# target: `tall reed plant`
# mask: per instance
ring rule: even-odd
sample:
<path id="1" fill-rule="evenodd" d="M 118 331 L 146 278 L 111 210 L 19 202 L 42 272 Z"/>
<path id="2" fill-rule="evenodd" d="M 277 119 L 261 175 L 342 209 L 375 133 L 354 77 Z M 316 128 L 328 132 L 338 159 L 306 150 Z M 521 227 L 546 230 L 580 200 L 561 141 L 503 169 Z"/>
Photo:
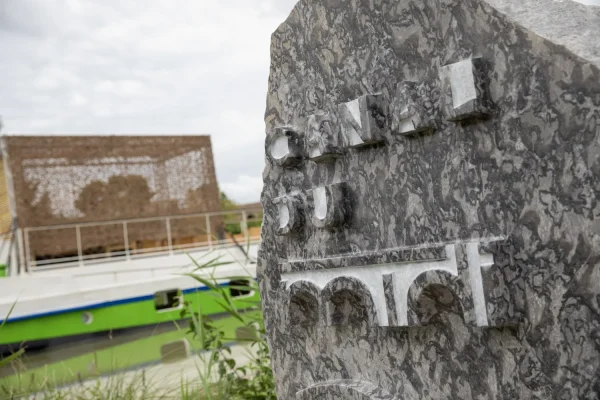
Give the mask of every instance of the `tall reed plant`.
<path id="1" fill-rule="evenodd" d="M 196 269 L 187 275 L 208 288 L 210 292 L 226 314 L 238 320 L 242 327 L 243 337 L 232 338 L 226 336 L 224 331 L 215 324 L 212 318 L 202 313 L 202 309 L 196 310 L 191 309 L 189 304 L 184 305 L 181 316 L 191 318 L 190 329 L 199 342 L 201 348 L 206 351 L 202 365 L 198 370 L 204 398 L 208 400 L 230 399 L 235 400 L 267 400 L 276 399 L 269 351 L 260 300 L 254 294 L 259 292 L 258 284 L 247 270 L 244 276 L 217 277 L 216 270 L 229 262 L 220 262 L 221 257 L 216 257 L 204 263 L 192 259 Z M 233 341 L 246 344 L 248 362 L 239 364 L 233 356 L 229 344 Z M 232 295 L 232 291 L 250 294 L 241 299 Z M 238 282 L 228 285 L 223 282 Z"/>

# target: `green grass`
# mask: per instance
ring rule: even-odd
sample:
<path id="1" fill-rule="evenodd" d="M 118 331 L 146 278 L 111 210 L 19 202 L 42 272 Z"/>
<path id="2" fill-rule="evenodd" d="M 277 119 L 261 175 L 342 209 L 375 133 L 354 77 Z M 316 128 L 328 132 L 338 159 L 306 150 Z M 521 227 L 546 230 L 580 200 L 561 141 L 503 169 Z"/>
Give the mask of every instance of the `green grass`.
<path id="1" fill-rule="evenodd" d="M 79 381 L 113 373 L 122 369 L 155 361 L 161 358 L 160 349 L 162 345 L 186 338 L 192 346 L 193 352 L 195 342 L 192 334 L 181 329 L 177 329 L 172 331 L 154 335 L 128 343 L 113 346 L 94 352 L 70 358 L 66 360 L 31 369 L 27 368 L 27 354 L 18 359 L 14 356 L 9 366 L 5 366 L 14 370 L 14 374 L 0 379 L 0 393 L 26 393 L 39 391 L 46 387 L 57 387 Z M 228 338 L 234 338 L 236 329 L 242 324 L 232 316 L 214 321 L 219 329 L 223 330 Z"/>
<path id="2" fill-rule="evenodd" d="M 219 285 L 214 273 L 215 269 L 209 264 L 200 265 L 194 259 L 197 269 L 190 276 L 210 289 L 211 294 L 215 296 L 216 300 L 227 313 L 241 322 L 249 334 L 246 342 L 250 344 L 251 350 L 247 353 L 250 359 L 248 363 L 243 365 L 238 365 L 229 348 L 224 345 L 227 335 L 200 309 L 187 311 L 192 318 L 190 330 L 205 349 L 209 350 L 202 367 L 198 369 L 198 373 L 206 400 L 218 400 L 222 399 L 235 400 L 275 400 L 275 386 L 262 311 L 260 305 L 260 300 L 250 297 L 242 310 L 229 290 Z M 256 279 L 235 287 L 238 289 L 258 293 L 259 289 Z M 228 277 L 229 281 L 238 281 L 240 277 Z M 255 312 L 248 313 L 248 308 Z"/>
<path id="3" fill-rule="evenodd" d="M 4 358 L 0 358 L 0 369 L 5 368 L 15 361 L 19 359 L 24 353 L 24 349 L 18 349 L 20 350 Z M 13 311 L 16 304 L 16 300 L 10 308 L 6 317 L 0 325 L 0 332 L 2 332 L 6 323 Z"/>
<path id="4" fill-rule="evenodd" d="M 245 299 L 234 298 L 228 288 L 223 288 L 214 277 L 214 269 L 223 264 L 217 258 L 201 265 L 196 263 L 196 273 L 186 274 L 210 288 L 210 293 L 229 317 L 215 320 L 206 316 L 201 304 L 186 303 L 181 316 L 191 317 L 189 331 L 179 330 L 166 333 L 164 337 L 150 337 L 128 344 L 124 344 L 83 356 L 79 356 L 54 364 L 31 370 L 26 369 L 26 359 L 20 353 L 0 361 L 0 366 L 15 368 L 15 374 L 0 380 L 0 400 L 30 399 L 59 400 L 67 399 L 86 400 L 188 399 L 211 400 L 227 399 L 232 400 L 275 400 L 274 385 L 259 297 L 254 295 Z M 149 377 L 143 369 L 139 372 L 125 374 L 115 373 L 122 366 L 130 366 L 155 351 L 160 343 L 172 341 L 177 338 L 187 338 L 193 349 L 204 350 L 199 357 L 201 362 L 196 365 L 198 375 L 190 382 L 180 378 L 179 387 L 167 389 L 161 383 L 165 376 Z M 245 340 L 250 347 L 248 364 L 237 365 L 228 345 L 235 337 L 235 329 L 242 326 L 256 334 Z M 238 285 L 237 289 L 258 292 L 257 282 L 251 279 L 248 285 Z M 247 277 L 230 277 L 226 280 L 237 281 Z M 198 271 L 206 272 L 209 268 L 209 274 L 197 274 Z M 92 360 L 94 368 L 88 369 Z M 103 378 L 99 375 L 113 374 Z"/>
<path id="5" fill-rule="evenodd" d="M 181 382 L 179 387 L 167 389 L 161 387 L 160 379 L 152 379 L 146 375 L 144 371 L 140 371 L 130 378 L 116 375 L 104 380 L 100 379 L 84 382 L 65 388 L 53 387 L 47 384 L 42 391 L 25 394 L 0 394 L 0 400 L 13 400 L 27 398 L 31 399 L 56 400 L 141 400 L 162 399 L 201 400 L 205 399 L 202 389 L 190 382 Z"/>
<path id="6" fill-rule="evenodd" d="M 242 232 L 240 223 L 227 223 L 225 227 L 226 232 L 236 235 L 237 234 L 241 234 Z M 248 221 L 247 223 L 247 227 L 250 228 L 257 227 L 261 227 L 262 225 L 262 221 Z"/>

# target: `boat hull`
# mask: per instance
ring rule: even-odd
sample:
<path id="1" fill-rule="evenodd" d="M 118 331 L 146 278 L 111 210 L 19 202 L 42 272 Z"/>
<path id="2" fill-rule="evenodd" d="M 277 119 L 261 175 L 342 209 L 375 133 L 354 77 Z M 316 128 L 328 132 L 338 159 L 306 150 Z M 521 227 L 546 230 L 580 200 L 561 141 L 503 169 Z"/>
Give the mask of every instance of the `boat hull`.
<path id="1" fill-rule="evenodd" d="M 29 277 L 0 279 L 0 293 L 5 292 L 6 296 L 0 299 L 0 324 L 4 324 L 0 330 L 0 350 L 42 347 L 60 338 L 75 338 L 79 336 L 158 324 L 180 320 L 185 307 L 188 312 L 200 312 L 206 316 L 225 312 L 208 288 L 186 274 L 195 270 L 190 264 L 188 255 L 182 255 L 124 263 L 66 270 L 44 275 L 40 273 Z M 195 272 L 207 278 L 208 274 L 222 286 L 229 287 L 231 277 L 244 277 L 249 280 L 255 277 L 256 264 L 246 264 L 245 259 L 232 252 L 236 249 L 224 249 L 217 253 L 197 253 L 196 257 L 221 257 L 232 264 Z M 246 307 L 249 299 L 259 300 L 258 293 L 238 294 L 233 300 L 242 308 Z M 161 305 L 159 301 L 167 301 L 167 305 Z"/>
<path id="2" fill-rule="evenodd" d="M 183 305 L 172 310 L 156 311 L 153 294 L 142 298 L 124 299 L 120 301 L 63 311 L 58 313 L 42 316 L 32 316 L 28 318 L 9 320 L 2 328 L 0 336 L 0 354 L 7 354 L 22 348 L 30 350 L 41 349 L 55 344 L 78 340 L 98 334 L 105 334 L 126 329 L 151 326 L 166 323 L 172 323 L 182 320 Z M 200 312 L 204 315 L 217 315 L 225 311 L 217 302 L 215 297 L 204 287 L 190 288 L 183 291 L 183 300 L 186 304 L 185 309 L 189 312 Z M 247 296 L 242 296 L 233 300 L 241 308 L 247 307 L 248 300 L 259 300 L 258 293 L 253 293 Z M 91 324 L 86 322 L 90 315 L 92 319 Z"/>

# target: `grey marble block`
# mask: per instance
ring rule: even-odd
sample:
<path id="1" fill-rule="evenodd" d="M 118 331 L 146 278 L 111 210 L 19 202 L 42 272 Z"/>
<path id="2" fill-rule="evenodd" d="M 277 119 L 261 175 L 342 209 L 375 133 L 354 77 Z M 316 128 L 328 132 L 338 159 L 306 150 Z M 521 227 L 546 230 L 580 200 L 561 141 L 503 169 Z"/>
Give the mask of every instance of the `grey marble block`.
<path id="1" fill-rule="evenodd" d="M 446 65 L 440 69 L 441 90 L 446 118 L 451 121 L 457 121 L 477 117 L 483 117 L 490 113 L 491 106 L 487 90 L 487 67 L 484 60 L 479 57 L 474 58 L 470 58 Z"/>
<path id="2" fill-rule="evenodd" d="M 337 123 L 337 120 L 333 119 L 333 115 L 330 113 L 319 112 L 309 116 L 307 125 L 308 133 L 305 144 L 307 154 L 309 159 L 315 162 L 328 162 L 341 155 L 342 148 L 342 144 Z"/>
<path id="3" fill-rule="evenodd" d="M 302 0 L 272 36 L 269 90 L 265 119 L 267 153 L 262 200 L 265 210 L 258 264 L 259 281 L 279 399 L 600 399 L 600 39 L 600 7 L 547 0 Z"/>
<path id="4" fill-rule="evenodd" d="M 385 141 L 385 137 L 383 133 L 386 127 L 386 123 L 387 119 L 385 115 L 386 107 L 384 103 L 383 96 L 375 94 L 373 95 L 365 95 L 346 103 L 338 105 L 338 112 L 344 146 L 351 148 L 358 148 L 381 143 Z"/>
<path id="5" fill-rule="evenodd" d="M 436 129 L 437 121 L 439 117 L 439 93 L 435 93 L 439 90 L 435 82 L 422 82 L 420 83 L 405 81 L 399 83 L 390 109 L 391 128 L 393 134 L 400 134 L 410 136 L 417 134 L 428 133 L 432 133 Z"/>
<path id="6" fill-rule="evenodd" d="M 298 130 L 292 127 L 277 127 L 268 138 L 265 143 L 265 152 L 272 163 L 284 167 L 292 167 L 297 166 L 302 163 L 305 150 L 305 142 L 302 134 L 298 132 Z"/>

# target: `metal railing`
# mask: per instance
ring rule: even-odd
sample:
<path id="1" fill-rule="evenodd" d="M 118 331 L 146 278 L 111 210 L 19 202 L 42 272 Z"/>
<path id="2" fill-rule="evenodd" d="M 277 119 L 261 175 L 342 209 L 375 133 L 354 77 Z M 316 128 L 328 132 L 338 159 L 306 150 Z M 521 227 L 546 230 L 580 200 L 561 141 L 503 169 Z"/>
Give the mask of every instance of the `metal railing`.
<path id="1" fill-rule="evenodd" d="M 263 209 L 245 209 L 218 212 L 120 220 L 47 226 L 43 227 L 32 227 L 23 229 L 26 272 L 32 272 L 44 270 L 79 266 L 153 256 L 172 255 L 193 250 L 211 250 L 218 247 L 235 245 L 244 246 L 248 243 L 257 243 L 260 239 L 260 229 L 263 213 Z M 45 255 L 35 254 L 42 247 L 30 237 L 40 232 L 71 230 L 76 248 L 68 255 L 43 259 Z M 89 254 L 91 244 L 86 244 L 82 230 L 97 228 L 120 226 L 122 237 L 121 243 L 109 240 L 104 244 L 104 252 Z M 144 241 L 143 234 L 141 238 L 131 237 L 130 228 L 136 224 L 147 224 L 150 223 L 160 223 L 164 228 L 164 236 L 154 233 L 154 240 L 145 240 L 162 244 L 148 247 L 133 245 Z M 190 229 L 190 221 L 195 219 L 202 220 L 201 226 L 193 225 L 198 234 L 179 235 L 173 233 L 177 221 L 186 221 L 186 229 Z M 230 228 L 239 224 L 239 230 Z"/>

